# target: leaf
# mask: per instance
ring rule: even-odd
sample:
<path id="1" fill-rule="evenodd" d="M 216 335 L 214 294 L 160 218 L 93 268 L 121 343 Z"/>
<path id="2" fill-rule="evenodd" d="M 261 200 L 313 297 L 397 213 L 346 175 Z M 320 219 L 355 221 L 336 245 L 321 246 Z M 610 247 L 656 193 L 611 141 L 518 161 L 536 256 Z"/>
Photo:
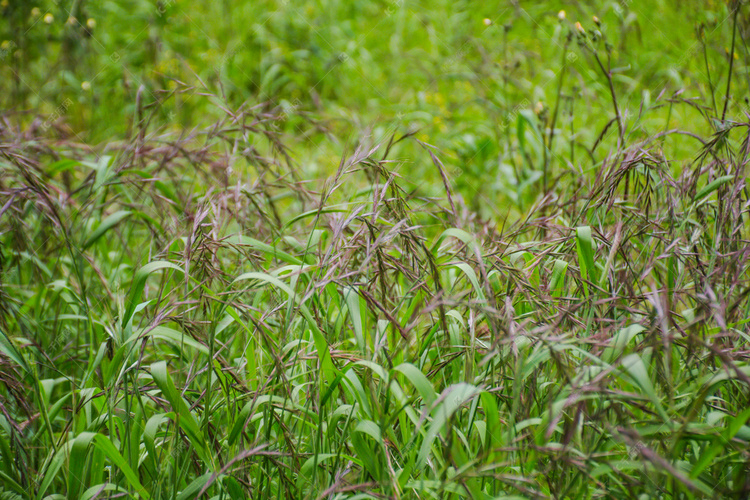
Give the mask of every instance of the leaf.
<path id="1" fill-rule="evenodd" d="M 601 356 L 601 359 L 605 362 L 611 364 L 623 353 L 627 345 L 639 334 L 645 331 L 645 328 L 641 325 L 637 324 L 633 324 L 619 330 L 612 338 L 608 347 L 604 351 Z"/>
<path id="2" fill-rule="evenodd" d="M 88 248 L 100 238 L 109 230 L 125 218 L 131 215 L 132 211 L 118 211 L 105 218 L 87 239 L 83 246 L 84 250 Z"/>
<path id="3" fill-rule="evenodd" d="M 143 329 L 126 340 L 124 344 L 142 340 L 148 337 L 165 340 L 179 348 L 183 344 L 196 350 L 204 354 L 209 355 L 209 348 L 187 335 L 174 329 L 162 326 L 157 326 L 147 330 Z"/>
<path id="4" fill-rule="evenodd" d="M 425 437 L 419 452 L 416 463 L 417 468 L 421 469 L 425 464 L 433 442 L 446 423 L 456 410 L 473 397 L 482 392 L 481 390 L 470 384 L 461 382 L 450 386 L 444 390 L 439 399 L 437 405 L 432 411 L 433 417 L 430 427 Z"/>
<path id="5" fill-rule="evenodd" d="M 96 434 L 93 439 L 94 445 L 98 447 L 115 466 L 121 471 L 128 481 L 131 486 L 142 498 L 149 499 L 150 495 L 140 482 L 137 475 L 131 468 L 112 443 L 108 437 L 102 434 Z"/>
<path id="6" fill-rule="evenodd" d="M 434 253 L 438 250 L 439 246 L 446 238 L 451 237 L 458 239 L 468 246 L 476 255 L 479 260 L 481 260 L 481 249 L 474 236 L 463 230 L 456 228 L 449 228 L 442 232 L 430 250 Z"/>
<path id="7" fill-rule="evenodd" d="M 638 354 L 631 354 L 623 359 L 622 366 L 625 370 L 632 378 L 636 385 L 640 387 L 646 395 L 652 402 L 658 412 L 665 422 L 670 420 L 664 409 L 653 385 L 649 377 L 647 369 L 643 361 Z"/>
<path id="8" fill-rule="evenodd" d="M 167 261 L 156 261 L 145 265 L 138 270 L 135 275 L 131 285 L 129 297 L 126 303 L 126 309 L 122 319 L 122 328 L 124 329 L 130 321 L 140 300 L 143 293 L 146 281 L 150 274 L 158 270 L 165 269 L 173 269 L 180 272 L 184 271 L 179 266 Z"/>
<path id="9" fill-rule="evenodd" d="M 276 259 L 295 265 L 302 265 L 303 261 L 292 255 L 278 249 L 276 247 L 252 238 L 239 234 L 225 239 L 224 242 L 238 245 L 247 246 L 253 249 L 264 253 Z"/>
<path id="10" fill-rule="evenodd" d="M 363 319 L 359 294 L 355 288 L 347 286 L 343 288 L 343 292 L 347 307 L 351 317 L 358 348 L 364 353 L 366 348 L 364 332 Z"/>
<path id="11" fill-rule="evenodd" d="M 729 445 L 731 441 L 742 428 L 750 417 L 750 408 L 746 408 L 732 419 L 722 433 L 716 436 L 711 443 L 701 454 L 698 460 L 694 466 L 690 474 L 690 478 L 696 479 L 705 468 L 710 465 L 711 461 Z"/>
<path id="12" fill-rule="evenodd" d="M 553 297 L 562 297 L 564 290 L 564 281 L 568 266 L 567 262 L 557 258 L 554 263 L 553 272 L 549 284 L 549 290 Z"/>
<path id="13" fill-rule="evenodd" d="M 424 374 L 415 366 L 409 363 L 402 363 L 392 370 L 401 372 L 412 384 L 416 388 L 426 405 L 431 406 L 437 398 L 437 395 L 433 386 Z"/>
<path id="14" fill-rule="evenodd" d="M 200 431 L 199 425 L 184 399 L 177 390 L 172 380 L 167 371 L 167 366 L 165 361 L 161 361 L 151 365 L 151 373 L 154 380 L 164 396 L 170 403 L 177 416 L 176 419 L 179 426 L 185 433 L 188 439 L 196 450 L 196 452 L 206 465 L 212 465 L 212 461 L 209 458 L 206 448 L 206 444 Z"/>
<path id="15" fill-rule="evenodd" d="M 177 500 L 192 500 L 196 499 L 197 495 L 202 489 L 208 481 L 212 479 L 213 474 L 209 472 L 192 481 L 186 488 L 177 495 Z"/>
<path id="16" fill-rule="evenodd" d="M 89 432 L 84 432 L 74 438 L 71 448 L 68 473 L 69 473 L 68 486 L 68 498 L 72 500 L 80 497 L 80 489 L 85 486 L 84 481 L 84 470 L 88 454 L 89 447 L 95 436 L 95 433 Z"/>
<path id="17" fill-rule="evenodd" d="M 0 328 L 0 351 L 17 364 L 26 372 L 30 374 L 30 369 L 25 359 L 15 346 L 8 335 Z"/>
<path id="18" fill-rule="evenodd" d="M 49 487 L 59 471 L 68 455 L 74 440 L 69 440 L 55 452 L 49 464 L 44 471 L 44 477 L 37 492 L 37 500 L 42 500 L 46 491 Z"/>
<path id="19" fill-rule="evenodd" d="M 321 454 L 317 454 L 312 456 L 305 461 L 301 468 L 297 478 L 297 489 L 302 490 L 304 483 L 303 481 L 311 482 L 314 467 L 323 465 L 327 460 L 338 456 L 337 454 L 329 453 L 323 453 Z"/>
<path id="20" fill-rule="evenodd" d="M 311 329 L 313 334 L 313 338 L 320 360 L 324 377 L 328 383 L 335 377 L 335 371 L 326 339 L 309 310 L 300 300 L 294 290 L 277 278 L 266 273 L 254 272 L 248 272 L 239 276 L 232 282 L 233 284 L 247 280 L 259 280 L 273 285 L 286 293 L 292 302 L 298 304 L 300 312 L 307 322 Z"/>
<path id="21" fill-rule="evenodd" d="M 593 283 L 597 283 L 596 272 L 594 265 L 594 253 L 591 229 L 589 226 L 581 226 L 576 229 L 576 241 L 582 280 Z M 584 283 L 584 292 L 588 297 L 589 291 L 589 285 Z"/>
<path id="22" fill-rule="evenodd" d="M 96 163 L 92 162 L 82 162 L 80 163 L 91 168 L 95 171 L 95 180 L 92 189 L 95 192 L 99 190 L 112 176 L 111 170 L 114 163 L 114 158 L 110 156 L 106 155 L 99 158 L 99 159 Z"/>
<path id="23" fill-rule="evenodd" d="M 486 301 L 486 297 L 482 288 L 479 283 L 478 279 L 474 270 L 466 263 L 461 262 L 453 265 L 462 271 L 467 277 L 474 288 L 478 296 L 481 301 Z"/>
<path id="24" fill-rule="evenodd" d="M 174 419 L 175 414 L 171 412 L 167 413 L 159 413 L 150 417 L 144 427 L 143 434 L 143 441 L 147 451 L 149 459 L 152 461 L 152 465 L 156 468 L 159 467 L 155 444 L 156 434 L 160 425 L 170 419 Z"/>
<path id="25" fill-rule="evenodd" d="M 733 175 L 726 175 L 718 178 L 711 182 L 707 185 L 702 188 L 693 198 L 693 202 L 696 202 L 704 198 L 709 195 L 723 185 L 733 180 L 736 177 Z"/>

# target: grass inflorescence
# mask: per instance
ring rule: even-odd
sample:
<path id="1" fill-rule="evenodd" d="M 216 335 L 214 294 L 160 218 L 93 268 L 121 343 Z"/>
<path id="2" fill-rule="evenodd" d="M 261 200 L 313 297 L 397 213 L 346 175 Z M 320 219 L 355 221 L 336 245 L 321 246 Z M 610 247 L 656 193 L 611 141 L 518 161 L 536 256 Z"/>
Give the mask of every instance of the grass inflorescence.
<path id="1" fill-rule="evenodd" d="M 332 124 L 300 101 L 249 100 L 239 106 L 196 76 L 195 85 L 178 81 L 156 101 L 142 85 L 134 96 L 127 133 L 105 145 L 87 146 L 62 125 L 67 108 L 52 119 L 7 113 L 0 124 L 0 499 L 376 498 L 746 498 L 750 493 L 750 372 L 747 325 L 750 316 L 746 170 L 750 152 L 750 123 L 733 98 L 747 67 L 729 57 L 722 76 L 709 71 L 706 35 L 699 31 L 696 45 L 709 73 L 698 88 L 711 96 L 689 97 L 681 90 L 642 95 L 635 109 L 615 61 L 622 47 L 597 16 L 584 27 L 555 10 L 550 16 L 558 29 L 550 103 L 503 103 L 493 114 L 482 140 L 468 132 L 448 154 L 401 117 L 379 134 L 365 130 L 347 147 Z M 175 130 L 157 123 L 166 105 L 179 98 L 210 112 L 210 124 Z M 725 9 L 731 55 L 746 33 L 739 1 Z M 478 94 L 519 84 L 513 71 L 496 80 L 474 67 Z M 339 158 L 316 177 L 306 162 L 323 148 L 338 148 Z M 618 3 L 619 35 L 627 41 L 632 22 Z M 509 51 L 511 26 L 500 25 L 496 50 Z M 581 100 L 593 99 L 601 109 L 582 116 Z M 394 1 L 387 23 L 407 16 Z"/>

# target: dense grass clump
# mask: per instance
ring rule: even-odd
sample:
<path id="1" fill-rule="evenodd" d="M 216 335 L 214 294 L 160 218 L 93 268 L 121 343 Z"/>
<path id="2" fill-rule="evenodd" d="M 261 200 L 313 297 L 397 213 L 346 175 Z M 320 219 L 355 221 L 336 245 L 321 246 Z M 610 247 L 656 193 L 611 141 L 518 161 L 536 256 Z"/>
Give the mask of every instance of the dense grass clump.
<path id="1" fill-rule="evenodd" d="M 674 178 L 652 143 L 639 143 L 612 154 L 595 180 L 543 199 L 522 220 L 499 229 L 474 217 L 446 191 L 444 199 L 426 199 L 403 191 L 387 157 L 398 138 L 377 146 L 362 144 L 342 157 L 337 173 L 316 185 L 297 179 L 266 116 L 249 108 L 193 136 L 136 138 L 101 155 L 3 128 L 2 311 L 2 483 L 7 499 L 66 493 L 70 499 L 132 494 L 147 498 L 239 497 L 449 497 L 494 498 L 506 494 L 527 497 L 746 496 L 749 374 L 746 344 L 748 251 L 743 167 L 747 159 L 748 124 L 735 123 L 701 145 L 696 163 Z M 239 163 L 254 169 L 245 179 L 234 170 Z M 731 136 L 742 137 L 740 148 L 732 147 Z"/>
<path id="2" fill-rule="evenodd" d="M 330 2 L 330 9 L 316 14 L 314 2 L 284 3 L 276 10 L 229 0 L 186 14 L 176 2 L 132 3 L 128 18 L 115 3 L 74 2 L 70 23 L 55 25 L 60 5 L 27 13 L 19 2 L 4 2 L 7 64 L 10 109 L 0 119 L 0 499 L 193 498 L 363 499 L 398 498 L 746 498 L 750 495 L 749 202 L 745 173 L 750 153 L 750 120 L 741 99 L 747 89 L 747 65 L 737 52 L 749 33 L 742 2 L 690 9 L 663 5 L 649 17 L 637 1 L 568 7 L 512 4 L 474 20 L 472 2 L 435 2 L 429 12 L 407 3 Z M 179 47 L 206 48 L 188 27 L 198 14 L 229 43 L 242 22 L 261 18 L 230 57 L 212 56 L 169 72 Z M 669 24 L 677 31 L 691 25 L 687 55 L 674 53 L 650 28 Z M 128 23 L 149 22 L 148 42 L 110 56 Z M 391 90 L 370 96 L 357 76 L 364 67 Z M 105 93 L 90 76 L 77 96 L 79 74 L 104 64 Z M 668 60 L 668 68 L 652 65 L 655 52 Z M 338 67 L 337 84 L 323 80 Z M 57 60 L 53 78 L 43 70 Z M 53 95 L 64 104 L 47 109 Z"/>

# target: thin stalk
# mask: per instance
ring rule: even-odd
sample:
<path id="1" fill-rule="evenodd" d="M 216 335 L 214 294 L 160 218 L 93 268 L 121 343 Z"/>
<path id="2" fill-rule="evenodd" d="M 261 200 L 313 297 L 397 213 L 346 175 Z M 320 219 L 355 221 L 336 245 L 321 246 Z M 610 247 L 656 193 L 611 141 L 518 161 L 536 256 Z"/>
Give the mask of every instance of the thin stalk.
<path id="1" fill-rule="evenodd" d="M 730 62 L 729 66 L 724 106 L 722 114 L 722 123 L 725 119 L 728 106 L 730 89 L 733 70 L 733 66 L 737 27 L 737 21 L 739 9 L 739 3 L 735 3 L 734 10 L 733 27 L 731 48 L 729 56 Z"/>
<path id="2" fill-rule="evenodd" d="M 618 150 L 624 141 L 624 125 L 622 121 L 622 116 L 618 105 L 611 72 L 611 68 L 606 70 L 596 50 L 593 50 L 594 57 L 603 73 L 607 79 L 617 122 L 619 135 L 618 140 Z M 608 66 L 612 66 L 609 63 L 608 61 Z"/>
<path id="3" fill-rule="evenodd" d="M 701 43 L 703 49 L 704 63 L 706 70 L 711 97 L 713 110 L 715 115 L 719 113 L 716 105 L 715 96 L 715 89 L 712 81 L 710 68 L 707 57 L 707 49 L 705 43 L 703 39 L 702 28 L 699 34 L 699 39 Z"/>
<path id="4" fill-rule="evenodd" d="M 562 65 L 559 76 L 557 90 L 557 96 L 555 105 L 549 127 L 549 134 L 547 144 L 544 150 L 543 188 L 546 195 L 548 188 L 548 174 L 550 159 L 549 154 L 551 150 L 554 138 L 554 134 L 560 106 L 560 102 L 562 98 L 562 91 L 564 80 L 565 72 L 567 68 L 567 52 L 571 39 L 569 35 L 563 48 L 561 61 Z"/>

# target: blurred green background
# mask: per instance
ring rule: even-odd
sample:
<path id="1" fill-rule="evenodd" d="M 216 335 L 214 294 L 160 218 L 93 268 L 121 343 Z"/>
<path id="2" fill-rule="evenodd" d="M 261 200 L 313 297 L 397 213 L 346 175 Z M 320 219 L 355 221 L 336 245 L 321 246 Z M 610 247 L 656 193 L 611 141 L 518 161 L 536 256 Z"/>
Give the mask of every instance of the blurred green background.
<path id="1" fill-rule="evenodd" d="M 605 65 L 609 65 L 630 142 L 673 128 L 705 135 L 715 129 L 715 118 L 722 115 L 732 33 L 732 19 L 728 2 L 597 1 L 559 3 L 544 1 L 244 1 L 192 2 L 187 0 L 94 2 L 84 0 L 42 1 L 2 0 L 2 105 L 17 121 L 37 124 L 53 133 L 97 147 L 132 135 L 139 89 L 141 102 L 149 111 L 149 133 L 157 134 L 210 124 L 229 110 L 258 105 L 281 116 L 277 123 L 306 178 L 322 178 L 334 171 L 344 148 L 368 136 L 373 144 L 395 133 L 415 132 L 418 139 L 435 146 L 457 193 L 469 207 L 489 217 L 502 215 L 498 208 L 507 205 L 523 210 L 538 198 L 544 162 L 564 184 L 598 170 L 618 138 L 613 125 L 601 134 L 614 115 L 608 82 L 589 49 L 583 48 L 576 22 Z M 428 155 L 415 153 L 416 142 L 399 145 L 398 158 L 410 158 L 400 169 L 411 188 L 429 196 L 443 188 Z M 743 118 L 748 80 L 745 7 L 739 17 L 728 117 Z M 696 143 L 686 135 L 673 135 L 662 144 L 675 169 L 694 156 Z M 545 161 L 544 145 L 553 129 L 555 138 Z"/>

